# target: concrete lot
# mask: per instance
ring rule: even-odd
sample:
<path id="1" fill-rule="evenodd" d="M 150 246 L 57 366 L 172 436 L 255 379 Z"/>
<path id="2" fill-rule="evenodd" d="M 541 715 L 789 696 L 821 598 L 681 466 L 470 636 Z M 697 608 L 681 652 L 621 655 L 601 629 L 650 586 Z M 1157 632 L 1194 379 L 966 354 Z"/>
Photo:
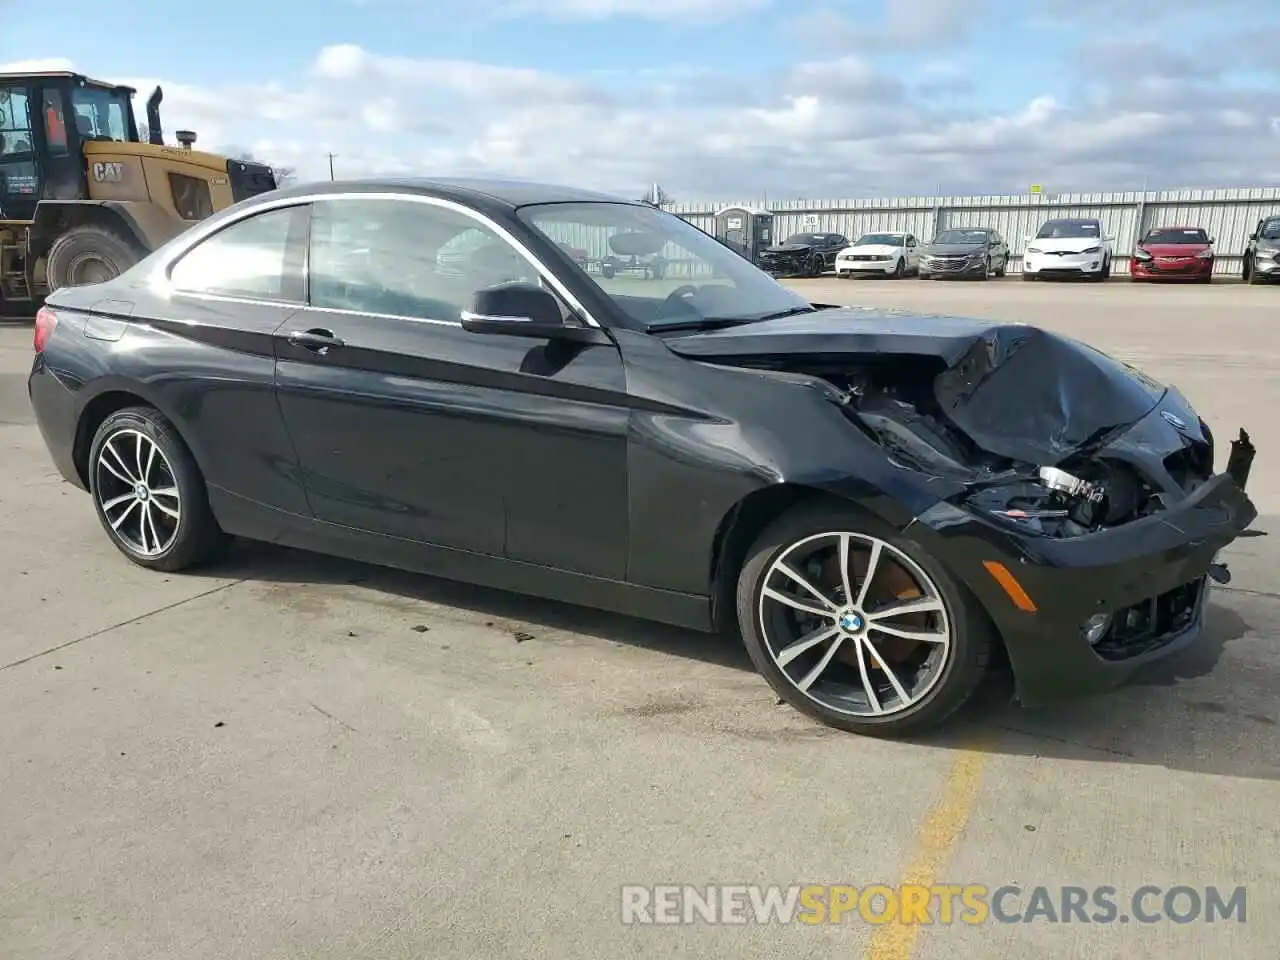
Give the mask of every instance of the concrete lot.
<path id="1" fill-rule="evenodd" d="M 106 543 L 86 496 L 56 480 L 26 405 L 30 328 L 0 328 L 0 597 L 0 958 L 381 958 L 844 957 L 999 960 L 1006 958 L 1273 958 L 1280 938 L 1280 828 L 1279 592 L 1275 538 L 1242 539 L 1229 553 L 1235 582 L 1216 591 L 1203 644 L 1115 695 L 1034 712 L 1008 707 L 998 680 L 952 732 L 923 743 L 879 743 L 825 730 L 778 704 L 735 645 L 645 623 L 266 547 L 240 545 L 220 568 L 197 576 L 160 577 L 131 566 Z M 1180 385 L 1222 438 L 1247 425 L 1260 451 L 1251 483 L 1267 531 L 1280 511 L 1280 290 L 1227 285 L 1174 289 L 1109 285 L 822 280 L 796 283 L 813 298 L 1026 320 L 1082 337 Z M 621 883 L 896 883 L 900 881 L 1118 887 L 1121 904 L 1140 884 L 1248 887 L 1248 922 L 894 927 L 622 926 Z"/>

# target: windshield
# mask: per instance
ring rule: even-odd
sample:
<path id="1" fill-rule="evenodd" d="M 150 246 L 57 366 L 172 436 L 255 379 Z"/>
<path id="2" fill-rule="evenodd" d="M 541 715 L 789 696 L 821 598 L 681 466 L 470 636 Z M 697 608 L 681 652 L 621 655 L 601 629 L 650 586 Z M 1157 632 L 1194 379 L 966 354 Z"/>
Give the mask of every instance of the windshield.
<path id="1" fill-rule="evenodd" d="M 1142 242 L 1149 244 L 1183 244 L 1206 245 L 1210 242 L 1206 232 L 1200 228 L 1155 228 L 1149 232 Z"/>
<path id="2" fill-rule="evenodd" d="M 731 249 L 679 217 L 650 206 L 607 202 L 533 204 L 519 208 L 517 216 L 555 244 L 567 245 L 581 252 L 574 260 L 576 267 L 613 302 L 634 329 L 646 330 L 674 324 L 684 325 L 706 321 L 749 321 L 782 313 L 813 309 L 804 298 L 782 286 Z"/>
<path id="3" fill-rule="evenodd" d="M 899 234 L 868 234 L 861 237 L 857 240 L 855 245 L 876 245 L 899 246 L 903 245 L 904 237 Z"/>
<path id="4" fill-rule="evenodd" d="M 980 229 L 952 229 L 943 231 L 937 235 L 934 242 L 938 244 L 979 244 L 987 242 L 989 231 Z"/>
<path id="5" fill-rule="evenodd" d="M 1092 221 L 1058 220 L 1052 220 L 1045 223 L 1037 234 L 1037 239 L 1084 238 L 1098 238 L 1100 234 L 1099 223 Z"/>
<path id="6" fill-rule="evenodd" d="M 832 234 L 818 233 L 798 233 L 789 236 L 782 242 L 786 244 L 813 245 L 820 245 L 832 241 L 836 236 Z"/>
<path id="7" fill-rule="evenodd" d="M 127 94 L 93 87 L 75 87 L 71 94 L 73 113 L 81 138 L 118 141 L 130 141 L 136 138 L 129 122 L 132 116 L 131 105 Z"/>
<path id="8" fill-rule="evenodd" d="M 1265 222 L 1260 233 L 1261 239 L 1274 240 L 1280 239 L 1280 219 L 1273 219 Z"/>

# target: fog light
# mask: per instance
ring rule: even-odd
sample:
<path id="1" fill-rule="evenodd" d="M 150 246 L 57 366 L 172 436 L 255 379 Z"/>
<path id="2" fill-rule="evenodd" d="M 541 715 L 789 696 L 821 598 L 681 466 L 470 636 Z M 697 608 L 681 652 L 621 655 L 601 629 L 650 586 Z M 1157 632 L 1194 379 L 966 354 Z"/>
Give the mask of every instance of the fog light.
<path id="1" fill-rule="evenodd" d="M 1112 619 L 1111 614 L 1101 613 L 1090 617 L 1082 623 L 1081 628 L 1084 635 L 1091 646 L 1096 646 L 1102 639 L 1111 625 Z"/>

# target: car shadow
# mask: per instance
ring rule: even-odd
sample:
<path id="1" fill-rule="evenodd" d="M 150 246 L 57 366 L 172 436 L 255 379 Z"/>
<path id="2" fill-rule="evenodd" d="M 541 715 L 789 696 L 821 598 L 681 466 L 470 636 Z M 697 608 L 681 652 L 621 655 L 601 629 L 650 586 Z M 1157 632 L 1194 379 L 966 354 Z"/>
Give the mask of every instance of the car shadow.
<path id="1" fill-rule="evenodd" d="M 563 631 L 698 660 L 747 672 L 754 669 L 740 641 L 729 637 L 690 630 L 590 608 L 536 598 L 510 592 L 258 542 L 236 540 L 224 561 L 190 574 L 254 581 L 267 584 L 358 585 L 372 592 L 361 600 L 377 603 L 379 595 L 470 612 L 483 622 L 514 621 L 522 625 Z"/>
<path id="2" fill-rule="evenodd" d="M 1222 664 L 1228 645 L 1268 627 L 1248 622 L 1230 593 L 1219 592 L 1207 609 L 1205 636 L 1190 649 L 1139 674 L 1128 685 L 1111 693 L 1033 708 L 1017 705 L 1007 664 L 996 664 L 968 706 L 941 730 L 904 741 L 936 747 L 979 750 L 1001 755 L 1160 766 L 1175 770 L 1269 780 L 1280 780 L 1280 710 L 1273 699 L 1273 678 L 1264 676 L 1253 691 L 1231 688 L 1239 663 Z M 204 575 L 240 579 L 283 587 L 281 597 L 289 596 L 288 586 L 358 585 L 370 592 L 361 600 L 413 610 L 405 604 L 424 603 L 455 609 L 489 624 L 506 620 L 537 635 L 538 628 L 558 630 L 750 673 L 755 670 L 740 640 L 734 637 L 702 633 L 577 606 L 260 543 L 237 541 L 224 561 L 203 570 Z M 828 736 L 856 751 L 860 738 L 841 735 L 795 715 L 782 722 L 769 740 L 783 747 L 790 737 Z M 1280 606 L 1273 598 L 1263 617 L 1280 619 Z"/>

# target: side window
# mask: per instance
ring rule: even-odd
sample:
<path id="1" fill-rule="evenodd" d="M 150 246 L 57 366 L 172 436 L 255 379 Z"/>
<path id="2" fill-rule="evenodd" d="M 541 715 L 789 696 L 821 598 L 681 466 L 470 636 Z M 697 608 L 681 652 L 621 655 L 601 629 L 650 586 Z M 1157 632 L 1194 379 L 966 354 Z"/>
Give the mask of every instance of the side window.
<path id="1" fill-rule="evenodd" d="M 35 161 L 29 92 L 23 87 L 0 88 L 0 206 L 10 207 L 6 212 L 9 216 L 21 217 L 29 216 L 39 195 L 39 176 Z"/>
<path id="2" fill-rule="evenodd" d="M 248 218 L 214 234 L 183 255 L 170 270 L 170 281 L 176 289 L 189 292 L 286 302 L 303 302 L 301 255 L 306 225 L 306 206 L 298 206 L 270 211 Z"/>
<path id="3" fill-rule="evenodd" d="M 507 241 L 471 217 L 439 206 L 405 200 L 349 200 L 317 200 L 313 209 L 309 265 L 311 306 L 422 319 L 460 322 L 460 313 L 471 305 L 476 290 L 509 281 L 539 282 L 537 271 Z"/>

